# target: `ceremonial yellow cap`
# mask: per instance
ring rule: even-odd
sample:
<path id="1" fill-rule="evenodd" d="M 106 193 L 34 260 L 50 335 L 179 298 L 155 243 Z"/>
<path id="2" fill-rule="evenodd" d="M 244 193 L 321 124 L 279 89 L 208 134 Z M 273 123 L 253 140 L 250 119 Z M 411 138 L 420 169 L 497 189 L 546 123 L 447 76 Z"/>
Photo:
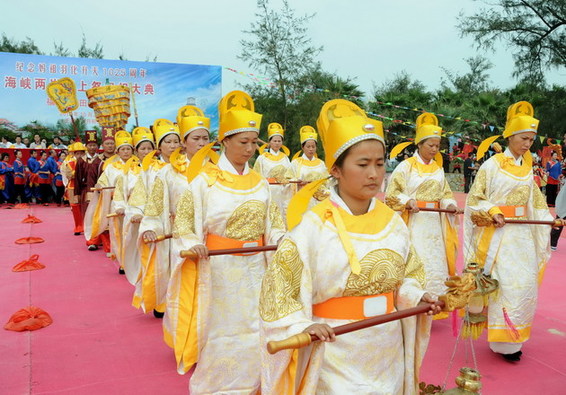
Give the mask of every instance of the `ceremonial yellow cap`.
<path id="1" fill-rule="evenodd" d="M 275 123 L 270 123 L 268 126 L 268 140 L 275 136 L 279 136 L 284 137 L 284 130 L 281 124 L 277 123 L 273 122 Z"/>
<path id="2" fill-rule="evenodd" d="M 120 149 L 119 148 L 123 146 L 128 145 L 133 148 L 133 140 L 131 135 L 127 131 L 121 130 L 117 132 L 116 132 L 114 136 L 114 138 L 116 145 L 116 151 Z"/>
<path id="3" fill-rule="evenodd" d="M 331 169 L 337 158 L 349 148 L 359 142 L 372 139 L 380 141 L 385 145 L 383 126 L 381 122 L 367 117 L 365 112 L 355 104 L 349 101 L 342 99 L 335 99 L 324 104 L 317 120 L 317 125 L 321 138 L 325 153 L 325 163 L 328 169 Z"/>
<path id="4" fill-rule="evenodd" d="M 148 141 L 152 143 L 155 148 L 155 142 L 153 134 L 148 128 L 144 127 L 137 127 L 133 130 L 132 135 L 133 141 L 133 145 L 137 148 L 139 144 L 145 141 Z"/>
<path id="5" fill-rule="evenodd" d="M 81 142 L 74 142 L 68 147 L 68 151 L 71 152 L 82 151 L 86 151 L 86 146 Z"/>
<path id="6" fill-rule="evenodd" d="M 309 140 L 313 140 L 316 142 L 318 138 L 318 135 L 315 129 L 311 126 L 306 125 L 301 127 L 300 132 L 300 143 L 302 144 Z"/>
<path id="7" fill-rule="evenodd" d="M 253 132 L 259 133 L 261 123 L 262 115 L 254 112 L 255 108 L 253 100 L 247 93 L 240 91 L 231 91 L 222 98 L 219 104 L 219 123 L 218 140 L 221 141 L 226 137 L 239 133 L 252 131 Z"/>
<path id="8" fill-rule="evenodd" d="M 177 124 L 179 128 L 183 140 L 192 132 L 196 130 L 203 129 L 209 133 L 210 129 L 210 119 L 204 116 L 203 111 L 197 107 L 188 105 L 182 107 L 178 110 L 177 117 Z"/>
<path id="9" fill-rule="evenodd" d="M 439 125 L 438 119 L 434 114 L 425 112 L 421 114 L 417 117 L 416 124 L 416 135 L 414 143 L 417 145 L 422 141 L 426 139 L 434 137 L 441 139 L 442 129 Z"/>
<path id="10" fill-rule="evenodd" d="M 158 146 L 159 146 L 163 138 L 170 134 L 175 134 L 181 138 L 178 126 L 172 122 L 166 119 L 158 119 L 154 121 L 153 128 L 153 133 L 155 137 Z"/>
<path id="11" fill-rule="evenodd" d="M 536 134 L 538 130 L 539 120 L 534 117 L 534 110 L 532 105 L 529 102 L 521 101 L 509 106 L 507 113 L 507 118 L 504 132 L 502 137 L 507 138 L 513 135 L 526 132 L 532 132 Z"/>

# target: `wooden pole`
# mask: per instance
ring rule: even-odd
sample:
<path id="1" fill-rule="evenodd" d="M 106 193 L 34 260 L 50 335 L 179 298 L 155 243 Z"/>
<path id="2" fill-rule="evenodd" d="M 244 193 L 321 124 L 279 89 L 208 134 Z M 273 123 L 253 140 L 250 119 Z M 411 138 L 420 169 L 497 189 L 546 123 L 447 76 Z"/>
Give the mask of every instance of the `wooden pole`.
<path id="1" fill-rule="evenodd" d="M 72 112 L 69 112 L 69 113 L 71 120 L 73 128 L 75 135 L 75 141 L 81 141 L 76 124 L 74 117 Z"/>
<path id="2" fill-rule="evenodd" d="M 99 191 L 106 190 L 115 189 L 115 186 L 107 186 L 107 187 L 91 188 L 90 191 Z"/>
<path id="3" fill-rule="evenodd" d="M 463 210 L 459 209 L 453 210 L 449 209 L 433 208 L 419 208 L 419 211 L 428 212 L 448 213 L 453 214 L 463 214 Z"/>
<path id="4" fill-rule="evenodd" d="M 505 223 L 516 224 L 526 224 L 543 225 L 560 226 L 564 226 L 561 220 L 548 221 L 530 220 L 522 220 L 508 219 L 504 219 Z"/>
<path id="5" fill-rule="evenodd" d="M 166 235 L 161 235 L 157 236 L 155 240 L 153 241 L 146 241 L 146 243 L 153 243 L 162 241 L 168 239 L 172 238 L 174 236 L 171 234 L 164 234 Z"/>
<path id="6" fill-rule="evenodd" d="M 111 213 L 106 215 L 106 218 L 111 218 L 115 217 L 124 216 L 124 214 L 118 213 Z"/>
<path id="7" fill-rule="evenodd" d="M 225 249 L 209 250 L 208 253 L 209 256 L 227 255 L 234 254 L 243 254 L 248 253 L 269 251 L 273 251 L 277 249 L 277 245 L 267 245 L 265 246 L 249 247 L 229 249 Z M 188 250 L 184 250 L 180 252 L 180 256 L 184 258 L 196 259 L 197 255 L 192 251 Z"/>
<path id="8" fill-rule="evenodd" d="M 374 326 L 427 312 L 435 305 L 442 307 L 446 306 L 442 300 L 436 302 L 423 304 L 416 307 L 395 312 L 374 317 L 339 326 L 333 328 L 335 335 L 337 336 Z M 301 333 L 280 341 L 272 341 L 268 342 L 267 347 L 269 353 L 274 354 L 279 351 L 286 349 L 298 349 L 309 345 L 314 341 L 318 340 L 317 336 L 306 333 Z"/>

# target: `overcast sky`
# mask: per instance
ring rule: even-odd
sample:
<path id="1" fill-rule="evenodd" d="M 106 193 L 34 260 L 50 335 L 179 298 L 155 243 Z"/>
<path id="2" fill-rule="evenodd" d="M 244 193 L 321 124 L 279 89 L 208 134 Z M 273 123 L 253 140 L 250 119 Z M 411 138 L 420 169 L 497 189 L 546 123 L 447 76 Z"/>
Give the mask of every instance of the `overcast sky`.
<path id="1" fill-rule="evenodd" d="M 255 19 L 256 2 L 252 0 L 235 1 L 221 0 L 197 1 L 193 0 L 127 1 L 122 0 L 64 1 L 0 0 L 2 15 L 1 31 L 18 40 L 30 36 L 44 52 L 52 51 L 54 42 L 60 42 L 76 54 L 84 32 L 90 47 L 99 42 L 103 45 L 105 58 L 115 59 L 122 53 L 129 60 L 143 60 L 157 56 L 158 61 L 180 63 L 213 64 L 257 74 L 238 58 L 243 33 Z M 324 50 L 319 57 L 324 69 L 344 77 L 354 77 L 362 89 L 368 94 L 403 70 L 422 82 L 430 89 L 438 88 L 444 74 L 443 67 L 458 73 L 467 72 L 467 66 L 464 59 L 477 54 L 470 38 L 461 39 L 455 26 L 460 12 L 470 15 L 481 7 L 483 3 L 469 0 L 399 0 L 395 1 L 369 0 L 338 1 L 334 0 L 288 0 L 298 14 L 316 13 L 309 30 L 314 44 L 323 46 Z M 491 85 L 501 88 L 510 88 L 516 81 L 512 78 L 513 60 L 510 52 L 502 43 L 496 53 L 487 54 L 494 66 L 491 72 Z M 229 71 L 223 71 L 223 91 L 226 92 L 250 80 Z M 548 82 L 563 84 L 566 79 L 566 70 L 547 73 Z M 272 5 L 278 8 L 281 0 L 272 0 Z"/>

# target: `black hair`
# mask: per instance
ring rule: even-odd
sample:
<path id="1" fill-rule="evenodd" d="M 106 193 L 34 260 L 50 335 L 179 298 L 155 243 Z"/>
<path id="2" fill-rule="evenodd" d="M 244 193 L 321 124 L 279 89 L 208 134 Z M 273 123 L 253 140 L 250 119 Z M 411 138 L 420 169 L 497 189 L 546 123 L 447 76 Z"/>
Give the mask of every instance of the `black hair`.
<path id="1" fill-rule="evenodd" d="M 1 158 L 0 160 L 2 161 L 7 157 L 9 159 L 10 159 L 10 155 L 7 153 L 2 153 Z"/>

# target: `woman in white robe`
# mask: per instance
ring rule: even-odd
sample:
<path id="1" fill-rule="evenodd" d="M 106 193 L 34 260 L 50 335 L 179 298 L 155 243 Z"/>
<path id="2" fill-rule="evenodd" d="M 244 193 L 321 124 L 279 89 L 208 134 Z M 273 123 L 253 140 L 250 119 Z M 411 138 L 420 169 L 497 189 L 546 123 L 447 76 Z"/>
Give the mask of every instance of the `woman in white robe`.
<path id="1" fill-rule="evenodd" d="M 418 117 L 415 141 L 417 149 L 414 155 L 400 163 L 392 173 L 386 192 L 385 203 L 394 210 L 400 211 L 409 229 L 411 240 L 417 254 L 424 264 L 427 279 L 426 290 L 435 296 L 443 295 L 447 288 L 444 282 L 447 277 L 455 274 L 458 241 L 457 228 L 457 217 L 453 214 L 419 211 L 419 208 L 436 208 L 457 211 L 456 202 L 443 170 L 439 149 L 442 130 L 435 115 L 428 113 L 423 113 Z M 437 318 L 446 318 L 449 314 L 441 313 Z M 403 143 L 397 147 L 404 147 L 408 143 Z M 392 154 L 396 155 L 394 147 Z M 435 159 L 439 160 L 440 164 Z"/>
<path id="2" fill-rule="evenodd" d="M 424 291 L 425 275 L 422 265 L 412 250 L 407 227 L 399 216 L 375 198 L 385 173 L 385 146 L 381 122 L 368 119 L 359 107 L 345 100 L 332 100 L 323 106 L 318 124 L 326 154 L 326 163 L 337 183 L 332 189 L 330 197 L 317 205 L 301 218 L 295 219 L 296 199 L 292 200 L 289 210 L 289 232 L 280 244 L 263 280 L 260 304 L 262 346 L 262 394 L 356 394 L 369 393 L 392 394 L 416 394 L 418 390 L 418 372 L 428 342 L 431 319 L 427 316 L 411 317 L 336 337 L 331 327 L 402 309 L 414 307 L 421 302 L 433 302 L 431 296 Z M 308 333 L 321 340 L 302 350 L 283 350 L 271 356 L 266 350 L 266 342 L 274 340 L 281 340 L 301 332 Z M 439 311 L 435 306 L 428 314 Z"/>
<path id="3" fill-rule="evenodd" d="M 200 258 L 184 259 L 173 267 L 167 295 L 167 310 L 164 321 L 164 340 L 174 349 L 179 373 L 186 373 L 196 362 L 196 367 L 190 381 L 190 394 L 228 393 L 233 394 L 255 394 L 260 388 L 259 321 L 258 303 L 261 281 L 267 265 L 266 253 L 238 254 L 208 257 L 208 249 L 237 248 L 276 244 L 284 234 L 284 225 L 278 207 L 271 198 L 268 182 L 260 175 L 248 167 L 248 161 L 255 152 L 261 119 L 261 115 L 253 112 L 253 100 L 243 92 L 235 91 L 227 94 L 219 105 L 220 119 L 219 138 L 224 148 L 217 165 L 207 163 L 179 201 L 174 227 L 173 253 L 179 256 L 182 250 L 194 251 Z M 240 107 L 238 103 L 247 103 L 247 107 Z"/>
<path id="4" fill-rule="evenodd" d="M 509 107 L 506 126 L 502 136 L 508 140 L 508 149 L 489 158 L 479 169 L 467 199 L 464 228 L 465 263 L 476 263 L 483 268 L 483 272 L 499 282 L 499 289 L 489 295 L 487 322 L 489 344 L 492 351 L 501 354 L 507 361 L 520 361 L 522 344 L 529 340 L 538 298 L 538 290 L 550 252 L 549 238 L 551 229 L 546 225 L 505 224 L 504 218 L 528 220 L 553 220 L 544 197 L 535 183 L 532 170 L 532 158 L 529 151 L 536 137 L 539 121 L 533 117 L 534 111 L 529 102 L 519 102 Z M 497 136 L 484 140 L 477 152 L 479 159 L 485 150 Z"/>

